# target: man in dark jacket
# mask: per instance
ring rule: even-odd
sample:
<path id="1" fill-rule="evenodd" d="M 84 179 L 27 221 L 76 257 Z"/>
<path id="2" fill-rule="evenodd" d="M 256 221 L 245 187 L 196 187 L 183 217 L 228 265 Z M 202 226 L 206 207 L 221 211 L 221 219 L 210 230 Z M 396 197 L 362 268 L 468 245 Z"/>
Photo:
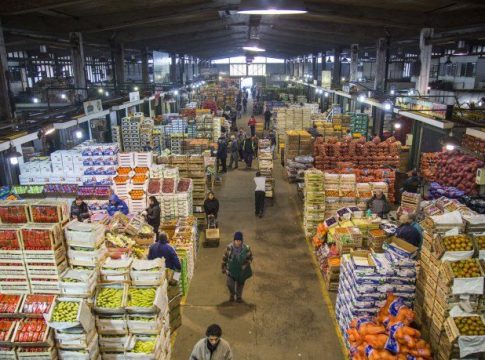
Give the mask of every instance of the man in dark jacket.
<path id="1" fill-rule="evenodd" d="M 420 185 L 420 179 L 416 170 L 414 170 L 411 176 L 404 181 L 403 186 L 403 192 L 416 193 L 417 193 Z"/>
<path id="2" fill-rule="evenodd" d="M 419 248 L 420 246 L 420 241 L 421 237 L 418 231 L 411 223 L 411 218 L 406 214 L 402 214 L 399 220 L 400 224 L 396 232 L 396 237 L 400 238 L 412 245 Z"/>
<path id="3" fill-rule="evenodd" d="M 147 255 L 148 260 L 152 260 L 158 258 L 164 258 L 165 262 L 166 268 L 171 269 L 175 271 L 181 271 L 181 265 L 178 257 L 173 247 L 168 244 L 168 238 L 166 232 L 159 233 L 159 240 L 155 243 L 150 246 L 148 256 Z"/>
<path id="4" fill-rule="evenodd" d="M 269 130 L 270 128 L 270 123 L 272 115 L 271 110 L 270 112 L 269 108 L 266 108 L 266 111 L 264 113 L 264 130 Z"/>
<path id="5" fill-rule="evenodd" d="M 218 140 L 217 158 L 218 164 L 220 161 L 222 168 L 222 173 L 226 173 L 227 171 L 227 156 L 228 148 L 227 141 L 225 136 L 221 136 Z"/>
<path id="6" fill-rule="evenodd" d="M 238 302 L 242 302 L 242 294 L 245 282 L 248 279 L 252 276 L 251 263 L 253 259 L 252 253 L 250 247 L 243 243 L 243 233 L 239 231 L 234 233 L 234 241 L 226 247 L 226 251 L 223 257 L 222 266 L 222 271 L 227 277 L 227 285 L 230 292 L 230 296 L 229 301 L 231 302 L 235 300 Z"/>
<path id="7" fill-rule="evenodd" d="M 76 219 L 81 222 L 85 220 L 90 218 L 89 210 L 87 205 L 80 196 L 77 196 L 74 202 L 72 203 L 70 213 L 71 219 Z"/>
<path id="8" fill-rule="evenodd" d="M 229 146 L 230 154 L 230 159 L 229 168 L 231 169 L 233 168 L 233 164 L 235 164 L 234 168 L 236 169 L 238 168 L 239 152 L 239 145 L 237 140 L 235 136 L 231 134 L 231 141 Z"/>
<path id="9" fill-rule="evenodd" d="M 243 148 L 244 159 L 246 163 L 246 169 L 251 169 L 253 159 L 255 152 L 254 143 L 252 139 L 248 136 L 245 137 L 247 138 L 243 141 L 242 150 Z"/>
<path id="10" fill-rule="evenodd" d="M 248 100 L 246 96 L 245 95 L 242 101 L 244 114 L 245 113 L 247 112 L 247 106 Z"/>

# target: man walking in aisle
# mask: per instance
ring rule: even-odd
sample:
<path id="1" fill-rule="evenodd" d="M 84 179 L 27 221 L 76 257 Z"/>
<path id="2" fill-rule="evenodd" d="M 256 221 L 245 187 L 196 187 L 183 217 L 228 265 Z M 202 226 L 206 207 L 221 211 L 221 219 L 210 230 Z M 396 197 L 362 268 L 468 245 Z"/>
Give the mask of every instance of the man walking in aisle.
<path id="1" fill-rule="evenodd" d="M 246 169 L 251 169 L 253 159 L 255 152 L 254 143 L 252 139 L 247 134 L 246 137 L 242 145 L 243 152 L 245 163 L 246 161 Z"/>
<path id="2" fill-rule="evenodd" d="M 250 119 L 249 118 L 248 125 L 249 127 L 251 132 L 251 136 L 255 136 L 256 133 L 255 128 L 256 124 L 256 120 L 253 113 Z"/>
<path id="3" fill-rule="evenodd" d="M 249 246 L 243 243 L 243 233 L 239 231 L 234 233 L 234 239 L 232 243 L 227 246 L 222 262 L 222 271 L 227 277 L 227 286 L 230 292 L 230 296 L 229 301 L 231 302 L 235 301 L 242 302 L 242 295 L 245 282 L 248 279 L 252 276 L 251 261 L 252 263 L 253 258 L 251 250 Z"/>
<path id="4" fill-rule="evenodd" d="M 212 324 L 207 328 L 206 333 L 206 337 L 198 341 L 194 347 L 189 360 L 232 360 L 233 358 L 232 351 L 228 342 L 221 338 L 222 334 L 222 328 L 217 324 Z"/>
<path id="5" fill-rule="evenodd" d="M 265 186 L 266 178 L 258 171 L 255 176 L 254 181 L 256 186 L 255 191 L 255 215 L 260 217 L 261 219 L 262 217 L 264 212 L 265 194 Z"/>
<path id="6" fill-rule="evenodd" d="M 247 106 L 248 100 L 246 96 L 245 95 L 242 101 L 244 114 L 245 113 L 247 112 Z"/>
<path id="7" fill-rule="evenodd" d="M 238 168 L 239 152 L 239 145 L 234 135 L 231 135 L 231 141 L 229 146 L 230 152 L 230 159 L 229 168 L 233 170 L 233 162 L 234 164 L 234 168 L 236 169 Z"/>
<path id="8" fill-rule="evenodd" d="M 272 114 L 268 107 L 267 107 L 265 112 L 264 113 L 264 130 L 269 130 L 270 128 L 270 123 L 272 115 Z"/>

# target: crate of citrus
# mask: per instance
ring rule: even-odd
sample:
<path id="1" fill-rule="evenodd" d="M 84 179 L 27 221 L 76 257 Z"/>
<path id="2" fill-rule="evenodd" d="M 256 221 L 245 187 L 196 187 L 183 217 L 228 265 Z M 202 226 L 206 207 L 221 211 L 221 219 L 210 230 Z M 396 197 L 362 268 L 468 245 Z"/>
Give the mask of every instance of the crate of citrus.
<path id="1" fill-rule="evenodd" d="M 460 351 L 460 358 L 464 358 L 472 354 L 483 354 L 485 341 L 485 322 L 483 317 L 475 314 L 464 313 L 460 313 L 459 316 L 450 317 L 444 322 L 444 327 L 447 337 L 451 344 L 457 344 Z"/>
<path id="2" fill-rule="evenodd" d="M 446 287 L 451 285 L 453 295 L 468 294 L 475 294 L 479 295 L 483 294 L 484 284 L 484 273 L 478 259 L 467 259 L 465 260 L 461 260 L 454 262 L 449 262 L 447 261 L 443 262 L 440 271 L 439 281 Z"/>
<path id="3" fill-rule="evenodd" d="M 143 200 L 145 195 L 145 191 L 143 190 L 131 190 L 129 193 L 132 200 Z"/>
<path id="4" fill-rule="evenodd" d="M 464 234 L 456 234 L 458 235 L 440 236 L 436 236 L 433 245 L 434 250 L 438 258 L 441 258 L 442 261 L 455 261 L 468 259 L 472 257 L 474 253 L 474 248 L 472 240 L 468 235 Z"/>

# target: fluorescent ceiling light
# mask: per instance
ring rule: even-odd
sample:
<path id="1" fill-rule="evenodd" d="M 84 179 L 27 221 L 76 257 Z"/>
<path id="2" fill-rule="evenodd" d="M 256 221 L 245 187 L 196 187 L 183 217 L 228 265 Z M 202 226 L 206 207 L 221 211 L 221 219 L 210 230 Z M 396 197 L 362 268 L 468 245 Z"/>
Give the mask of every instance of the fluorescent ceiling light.
<path id="1" fill-rule="evenodd" d="M 302 3 L 302 2 L 295 0 L 242 0 L 239 9 L 238 13 L 242 14 L 255 15 L 281 15 L 302 14 L 307 12 Z"/>
<path id="2" fill-rule="evenodd" d="M 244 46 L 243 45 L 243 50 L 251 52 L 263 52 L 267 51 L 265 49 L 260 47 L 256 44 L 253 43 L 249 44 L 249 43 Z"/>

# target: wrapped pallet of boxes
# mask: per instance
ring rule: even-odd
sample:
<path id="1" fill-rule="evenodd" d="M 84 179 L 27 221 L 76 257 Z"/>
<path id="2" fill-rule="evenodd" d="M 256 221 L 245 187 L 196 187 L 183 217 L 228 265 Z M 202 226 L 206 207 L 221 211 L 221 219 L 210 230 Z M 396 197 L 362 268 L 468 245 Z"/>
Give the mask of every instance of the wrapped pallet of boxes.
<path id="1" fill-rule="evenodd" d="M 325 197 L 323 177 L 324 177 L 323 172 L 313 169 L 311 170 L 306 170 L 304 176 L 305 183 L 304 194 L 304 225 L 306 236 L 310 236 L 314 234 L 318 224 L 324 220 L 325 212 Z"/>
<path id="2" fill-rule="evenodd" d="M 268 139 L 260 139 L 258 142 L 258 163 L 259 169 L 261 173 L 266 179 L 265 189 L 266 197 L 273 198 L 274 185 L 273 168 L 273 155 L 271 151 L 271 141 Z"/>

